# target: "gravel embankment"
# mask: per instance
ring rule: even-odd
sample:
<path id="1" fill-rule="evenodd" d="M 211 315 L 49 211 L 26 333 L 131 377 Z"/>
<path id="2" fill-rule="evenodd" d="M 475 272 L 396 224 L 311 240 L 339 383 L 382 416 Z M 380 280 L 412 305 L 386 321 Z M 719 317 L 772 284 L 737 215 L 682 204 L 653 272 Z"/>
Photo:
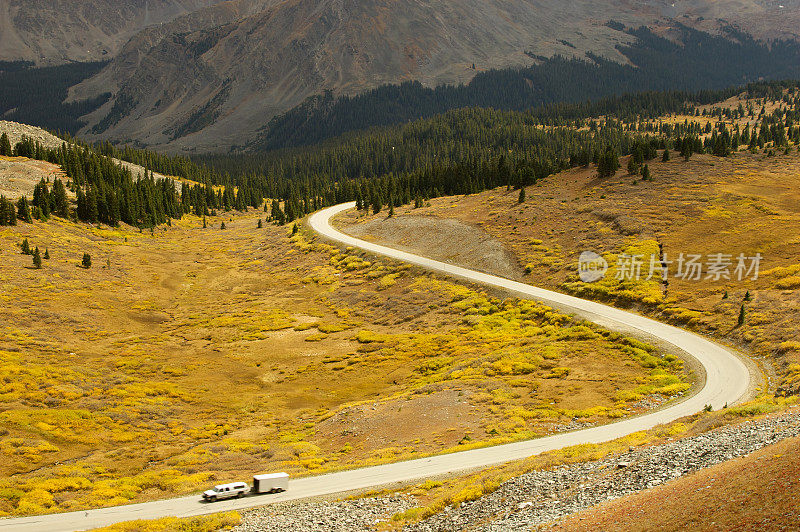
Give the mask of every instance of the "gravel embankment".
<path id="1" fill-rule="evenodd" d="M 333 502 L 326 502 L 294 504 L 290 503 L 273 505 L 256 509 L 245 513 L 239 526 L 232 528 L 233 532 L 284 532 L 288 531 L 299 532 L 323 531 L 328 532 L 352 532 L 366 530 L 374 530 L 377 523 L 388 520 L 393 515 L 413 507 L 415 503 L 413 498 L 401 496 L 390 496 Z"/>
<path id="2" fill-rule="evenodd" d="M 420 523 L 406 528 L 406 532 L 432 532 L 460 530 L 507 531 L 526 530 L 612 499 L 640 491 L 724 461 L 745 455 L 783 439 L 800 435 L 800 413 L 796 409 L 781 415 L 721 428 L 701 435 L 647 448 L 634 449 L 610 459 L 562 467 L 549 471 L 535 471 L 510 480 L 493 493 L 473 502 L 464 504 L 459 508 L 450 508 Z"/>
<path id="3" fill-rule="evenodd" d="M 593 462 L 563 466 L 552 470 L 532 472 L 507 481 L 495 492 L 456 508 L 448 508 L 422 522 L 406 527 L 404 532 L 446 532 L 467 530 L 472 531 L 503 532 L 530 529 L 603 502 L 643 490 L 721 462 L 742 456 L 784 439 L 800 435 L 800 410 L 796 409 L 781 414 L 717 429 L 700 435 L 646 448 L 633 449 L 611 458 Z M 244 513 L 242 525 L 235 528 L 235 532 L 269 532 L 278 530 L 349 532 L 375 530 L 376 524 L 416 505 L 413 498 L 402 495 L 335 502 L 288 503 L 264 507 Z"/>

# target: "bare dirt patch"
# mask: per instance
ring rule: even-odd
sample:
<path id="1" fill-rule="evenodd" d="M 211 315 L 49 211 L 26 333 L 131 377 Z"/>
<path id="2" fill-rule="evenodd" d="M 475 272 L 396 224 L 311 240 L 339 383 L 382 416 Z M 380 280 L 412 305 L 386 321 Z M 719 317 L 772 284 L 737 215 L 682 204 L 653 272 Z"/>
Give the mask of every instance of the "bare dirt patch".
<path id="1" fill-rule="evenodd" d="M 63 179 L 64 175 L 59 166 L 44 161 L 40 161 L 19 157 L 10 157 L 0 156 L 0 195 L 4 195 L 6 198 L 14 200 L 22 196 L 31 197 L 36 184 L 42 179 L 51 181 L 56 177 Z"/>
<path id="2" fill-rule="evenodd" d="M 398 249 L 423 255 L 441 261 L 460 265 L 476 270 L 516 280 L 523 279 L 522 269 L 516 258 L 504 245 L 501 241 L 479 228 L 454 219 L 443 219 L 427 216 L 409 216 L 399 217 L 379 217 L 360 224 L 347 226 L 346 231 L 353 236 L 370 241 L 377 241 Z M 340 219 L 340 223 L 351 223 L 356 220 L 351 213 L 345 215 Z"/>
<path id="3" fill-rule="evenodd" d="M 330 435 L 325 444 L 337 449 L 347 445 L 357 448 L 366 444 L 381 447 L 416 445 L 421 452 L 432 451 L 441 445 L 454 446 L 466 435 L 481 431 L 481 415 L 469 401 L 469 394 L 458 390 L 447 390 L 428 394 L 418 394 L 383 402 L 367 403 L 345 408 L 332 417 L 320 423 L 316 429 Z"/>

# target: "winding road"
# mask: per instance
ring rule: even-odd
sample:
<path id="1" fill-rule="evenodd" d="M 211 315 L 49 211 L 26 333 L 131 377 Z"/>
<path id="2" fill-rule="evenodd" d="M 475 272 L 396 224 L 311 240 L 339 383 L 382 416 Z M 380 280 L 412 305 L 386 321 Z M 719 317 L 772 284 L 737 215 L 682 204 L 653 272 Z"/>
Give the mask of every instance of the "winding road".
<path id="1" fill-rule="evenodd" d="M 345 210 L 354 208 L 354 202 L 325 209 L 310 216 L 308 222 L 311 228 L 327 239 L 468 281 L 502 289 L 521 297 L 542 301 L 562 311 L 575 313 L 608 328 L 628 333 L 632 331 L 670 345 L 695 359 L 705 369 L 705 380 L 701 389 L 689 397 L 659 410 L 606 425 L 520 442 L 292 480 L 288 491 L 280 494 L 256 496 L 216 503 L 203 503 L 198 495 L 164 500 L 85 511 L 0 520 L 0 531 L 39 532 L 55 532 L 91 529 L 124 521 L 172 516 L 186 517 L 247 508 L 268 504 L 382 486 L 497 465 L 547 451 L 584 443 L 601 443 L 699 412 L 708 404 L 717 409 L 745 398 L 751 386 L 751 373 L 740 358 L 729 350 L 696 334 L 630 312 L 453 265 L 357 239 L 342 233 L 330 225 L 331 218 Z"/>

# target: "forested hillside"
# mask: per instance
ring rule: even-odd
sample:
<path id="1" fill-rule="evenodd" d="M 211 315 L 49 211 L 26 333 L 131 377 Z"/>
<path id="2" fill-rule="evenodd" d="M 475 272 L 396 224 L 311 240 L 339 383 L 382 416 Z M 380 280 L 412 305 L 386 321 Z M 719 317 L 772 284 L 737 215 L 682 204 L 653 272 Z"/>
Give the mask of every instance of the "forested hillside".
<path id="1" fill-rule="evenodd" d="M 522 69 L 492 70 L 478 74 L 468 85 L 427 88 L 416 82 L 384 86 L 357 96 L 336 98 L 330 92 L 311 98 L 296 108 L 272 120 L 252 149 L 264 150 L 309 144 L 353 130 L 400 123 L 431 116 L 453 109 L 473 106 L 522 111 L 557 102 L 575 103 L 633 92 L 654 91 L 720 89 L 762 79 L 787 79 L 800 77 L 800 45 L 793 41 L 777 41 L 768 45 L 732 28 L 727 28 L 725 35 L 717 36 L 678 25 L 679 35 L 672 40 L 657 35 L 647 28 L 625 29 L 636 40 L 632 45 L 616 47 L 631 63 L 624 65 L 590 53 L 585 60 L 565 57 L 541 58 L 538 65 Z"/>
<path id="2" fill-rule="evenodd" d="M 636 117 L 649 117 L 672 113 L 694 113 L 696 104 L 718 101 L 739 93 L 752 98 L 796 98 L 798 82 L 755 83 L 745 88 L 694 93 L 645 93 L 612 98 L 592 103 L 556 104 L 525 113 L 476 108 L 454 110 L 438 116 L 401 125 L 347 134 L 312 147 L 291 149 L 262 154 L 201 157 L 197 161 L 217 170 L 217 174 L 237 176 L 263 176 L 272 197 L 285 199 L 291 207 L 289 219 L 337 201 L 361 199 L 368 204 L 380 199 L 383 205 L 406 203 L 420 197 L 466 193 L 502 185 L 522 186 L 564 168 L 598 163 L 607 150 L 622 156 L 641 144 L 686 148 L 688 153 L 708 148 L 698 139 L 702 132 L 697 124 L 664 124 L 657 130 L 632 130 L 623 127 L 620 118 L 636 123 Z M 725 138 L 730 146 L 749 143 L 753 137 L 728 131 Z M 793 129 L 795 117 L 790 113 L 779 118 L 788 131 Z M 741 113 L 755 113 L 759 111 L 743 109 Z M 603 115 L 609 116 L 603 120 L 591 119 Z"/>
<path id="3" fill-rule="evenodd" d="M 34 68 L 33 63 L 23 61 L 9 62 L 0 62 L 0 118 L 7 120 L 29 124 L 52 130 L 75 133 L 83 126 L 80 117 L 95 110 L 110 98 L 110 93 L 88 100 L 71 103 L 63 103 L 70 87 L 94 75 L 101 70 L 105 63 L 74 63 L 51 67 Z"/>

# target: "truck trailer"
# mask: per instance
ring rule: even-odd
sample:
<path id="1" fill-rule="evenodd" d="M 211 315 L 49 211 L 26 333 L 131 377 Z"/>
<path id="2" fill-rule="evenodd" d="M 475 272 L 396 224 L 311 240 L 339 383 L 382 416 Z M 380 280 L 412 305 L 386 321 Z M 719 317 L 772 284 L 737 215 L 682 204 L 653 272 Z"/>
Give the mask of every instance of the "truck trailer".
<path id="1" fill-rule="evenodd" d="M 254 475 L 253 480 L 253 486 L 251 492 L 255 494 L 272 493 L 282 492 L 288 489 L 289 474 L 282 472 L 280 473 Z"/>

